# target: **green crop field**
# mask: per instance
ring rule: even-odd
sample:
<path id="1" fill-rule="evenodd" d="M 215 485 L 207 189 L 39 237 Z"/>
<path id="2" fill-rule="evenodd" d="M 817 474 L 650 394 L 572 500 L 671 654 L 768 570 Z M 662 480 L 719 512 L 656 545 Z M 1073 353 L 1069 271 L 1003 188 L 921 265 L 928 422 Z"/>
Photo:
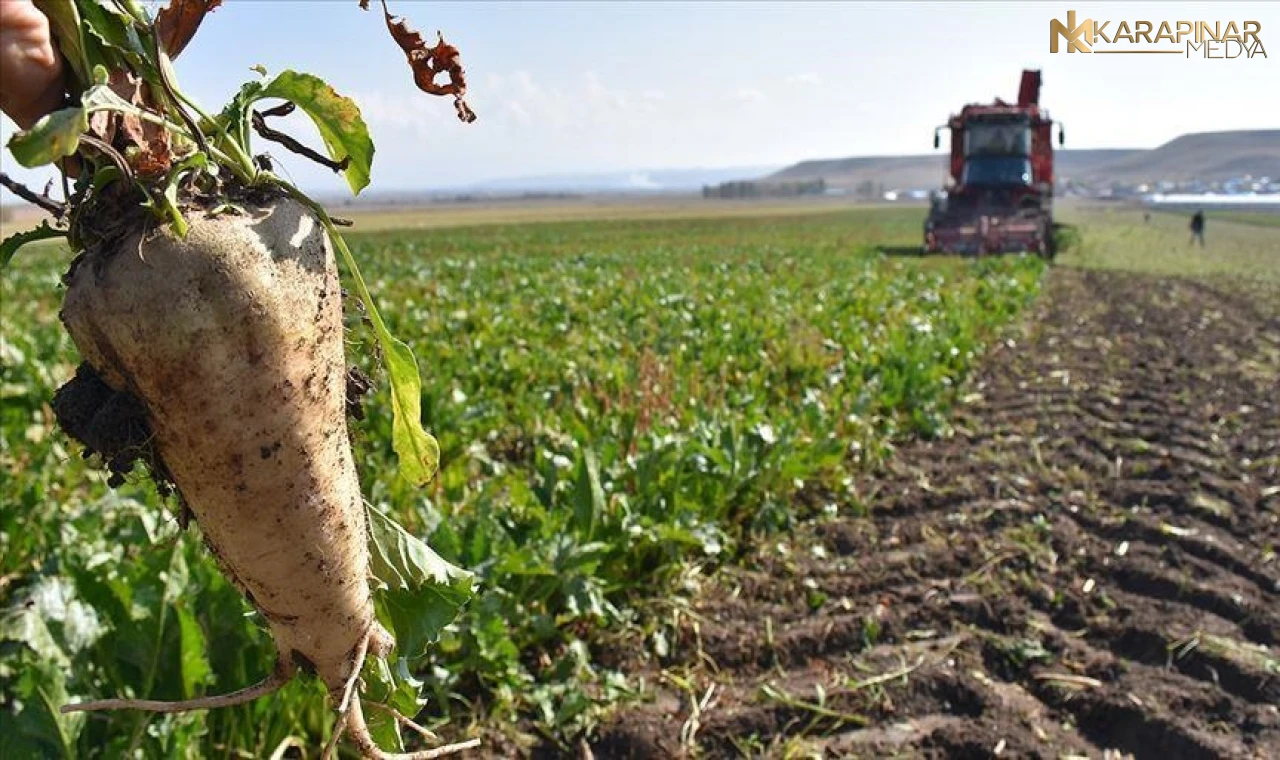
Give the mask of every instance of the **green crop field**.
<path id="1" fill-rule="evenodd" d="M 1060 219 L 1085 231 L 1082 243 L 1059 261 L 1065 265 L 1200 277 L 1228 277 L 1270 287 L 1280 286 L 1280 215 L 1211 210 L 1206 213 L 1205 246 L 1193 245 L 1188 228 L 1191 213 L 1160 212 L 1151 214 L 1149 221 L 1144 221 L 1142 209 L 1134 207 L 1069 207 L 1058 213 Z"/>
<path id="2" fill-rule="evenodd" d="M 859 474 L 891 454 L 895 440 L 946 433 L 948 407 L 988 341 L 1036 294 L 1044 265 L 1032 256 L 978 261 L 885 255 L 918 246 L 922 209 L 865 209 L 738 218 L 559 222 L 351 234 L 351 243 L 393 332 L 411 343 L 423 367 L 423 417 L 442 445 L 442 470 L 425 491 L 395 480 L 388 399 L 358 311 L 350 308 L 350 357 L 380 382 L 352 428 L 366 498 L 389 509 L 446 558 L 477 573 L 480 593 L 427 656 L 412 665 L 434 695 L 421 717 L 447 734 L 517 725 L 546 739 L 570 741 L 597 720 L 604 707 L 641 689 L 608 667 L 610 646 L 623 639 L 663 650 L 668 622 L 703 576 L 750 544 L 812 515 L 860 510 Z M 277 695 L 236 709 L 165 716 L 132 713 L 56 714 L 67 698 L 125 696 L 174 699 L 233 690 L 264 677 L 274 656 L 261 620 L 220 575 L 193 527 L 186 532 L 141 471 L 115 491 L 55 426 L 49 402 L 78 359 L 57 318 L 65 251 L 48 247 L 22 252 L 0 279 L 0 600 L 0 757 L 281 757 L 290 746 L 315 747 L 331 729 L 321 685 L 297 681 Z"/>
<path id="3" fill-rule="evenodd" d="M 1227 221 L 1267 227 L 1280 227 L 1280 212 L 1275 211 L 1265 212 L 1261 211 L 1255 212 L 1233 212 L 1229 211 L 1216 214 L 1215 216 Z"/>

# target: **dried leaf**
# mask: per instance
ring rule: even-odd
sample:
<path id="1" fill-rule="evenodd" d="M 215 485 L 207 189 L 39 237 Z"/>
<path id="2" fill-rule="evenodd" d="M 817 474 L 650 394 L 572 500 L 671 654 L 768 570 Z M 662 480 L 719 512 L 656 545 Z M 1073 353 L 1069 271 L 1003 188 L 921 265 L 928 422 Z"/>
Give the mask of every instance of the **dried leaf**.
<path id="1" fill-rule="evenodd" d="M 90 116 L 89 129 L 107 144 L 122 149 L 132 169 L 138 176 L 147 177 L 161 176 L 169 171 L 173 159 L 170 135 L 164 127 L 143 120 L 136 114 L 105 110 L 95 112 Z M 110 90 L 123 100 L 141 110 L 152 110 L 149 86 L 141 78 L 123 70 L 112 71 L 109 83 Z"/>
<path id="2" fill-rule="evenodd" d="M 405 19 L 392 17 L 387 7 L 386 0 L 382 0 L 385 19 L 390 34 L 406 55 L 418 88 L 429 94 L 441 96 L 454 96 L 458 119 L 468 123 L 476 120 L 476 115 L 465 102 L 466 84 L 465 73 L 457 48 L 445 42 L 439 31 L 437 45 L 429 48 L 420 33 L 409 28 Z M 448 75 L 448 83 L 436 83 L 436 76 L 443 73 Z M 367 0 L 361 0 L 361 7 L 367 9 Z"/>
<path id="3" fill-rule="evenodd" d="M 89 131 L 110 145 L 113 141 L 116 131 L 116 125 L 118 121 L 118 114 L 107 111 L 96 111 L 89 116 Z"/>
<path id="4" fill-rule="evenodd" d="M 156 31 L 164 51 L 172 58 L 176 58 L 193 37 L 202 22 L 205 15 L 219 6 L 223 0 L 171 0 L 170 4 L 159 12 L 156 19 Z"/>

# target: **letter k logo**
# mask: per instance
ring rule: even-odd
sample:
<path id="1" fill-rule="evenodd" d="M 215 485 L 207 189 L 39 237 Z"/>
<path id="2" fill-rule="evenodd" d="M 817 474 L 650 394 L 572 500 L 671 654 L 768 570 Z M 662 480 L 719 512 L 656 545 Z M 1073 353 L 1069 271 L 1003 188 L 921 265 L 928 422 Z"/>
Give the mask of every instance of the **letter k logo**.
<path id="1" fill-rule="evenodd" d="M 1088 53 L 1092 52 L 1087 43 L 1093 42 L 1093 23 L 1091 19 L 1086 19 L 1077 25 L 1076 20 L 1076 11 L 1070 10 L 1067 14 L 1067 25 L 1056 19 L 1052 19 L 1050 25 L 1050 53 L 1059 53 L 1059 37 L 1065 38 L 1068 44 L 1067 53 L 1073 53 L 1077 52 Z"/>

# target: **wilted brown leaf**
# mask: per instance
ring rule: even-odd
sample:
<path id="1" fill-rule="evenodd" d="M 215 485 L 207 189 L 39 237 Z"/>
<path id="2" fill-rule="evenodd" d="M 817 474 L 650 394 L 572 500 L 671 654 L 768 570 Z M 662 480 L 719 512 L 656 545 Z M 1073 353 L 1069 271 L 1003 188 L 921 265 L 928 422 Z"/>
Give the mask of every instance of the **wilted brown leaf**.
<path id="1" fill-rule="evenodd" d="M 437 45 L 428 47 L 421 34 L 409 28 L 405 19 L 392 17 L 387 7 L 386 0 L 381 0 L 387 27 L 393 38 L 405 53 L 413 74 L 415 83 L 419 89 L 429 94 L 441 96 L 454 96 L 458 117 L 465 122 L 476 121 L 476 115 L 465 102 L 466 84 L 465 73 L 457 48 L 445 42 L 439 31 Z M 448 83 L 436 83 L 436 76 L 443 73 L 448 75 Z M 367 9 L 368 0 L 361 0 L 361 7 Z"/>
<path id="2" fill-rule="evenodd" d="M 157 176 L 166 173 L 171 166 L 173 158 L 169 132 L 162 127 L 142 120 L 135 115 L 103 110 L 92 114 L 90 118 L 90 133 L 99 138 L 103 144 L 118 149 L 125 158 L 133 172 L 140 176 Z M 153 109 L 147 84 L 140 78 L 125 70 L 117 70 L 112 73 L 108 84 L 115 93 L 129 103 L 144 109 Z"/>
<path id="3" fill-rule="evenodd" d="M 163 48 L 172 60 L 176 58 L 189 42 L 198 29 L 205 15 L 219 6 L 223 0 L 171 0 L 170 4 L 159 12 L 156 19 L 156 32 Z"/>

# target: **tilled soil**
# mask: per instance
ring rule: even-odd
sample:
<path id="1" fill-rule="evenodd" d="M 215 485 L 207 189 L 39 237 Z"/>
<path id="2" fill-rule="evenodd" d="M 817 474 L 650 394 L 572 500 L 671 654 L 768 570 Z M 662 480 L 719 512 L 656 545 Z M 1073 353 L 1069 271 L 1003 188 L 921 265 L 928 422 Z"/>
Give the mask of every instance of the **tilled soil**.
<path id="1" fill-rule="evenodd" d="M 658 696 L 622 712 L 591 744 L 596 758 L 697 756 L 958 757 L 1280 757 L 1280 404 L 1280 319 L 1277 311 L 1227 284 L 1057 268 L 1023 329 L 989 353 L 982 372 L 969 384 L 953 437 L 902 447 L 891 466 L 862 485 L 868 513 L 818 521 L 717 578 L 682 621 L 665 666 L 636 665 Z"/>

